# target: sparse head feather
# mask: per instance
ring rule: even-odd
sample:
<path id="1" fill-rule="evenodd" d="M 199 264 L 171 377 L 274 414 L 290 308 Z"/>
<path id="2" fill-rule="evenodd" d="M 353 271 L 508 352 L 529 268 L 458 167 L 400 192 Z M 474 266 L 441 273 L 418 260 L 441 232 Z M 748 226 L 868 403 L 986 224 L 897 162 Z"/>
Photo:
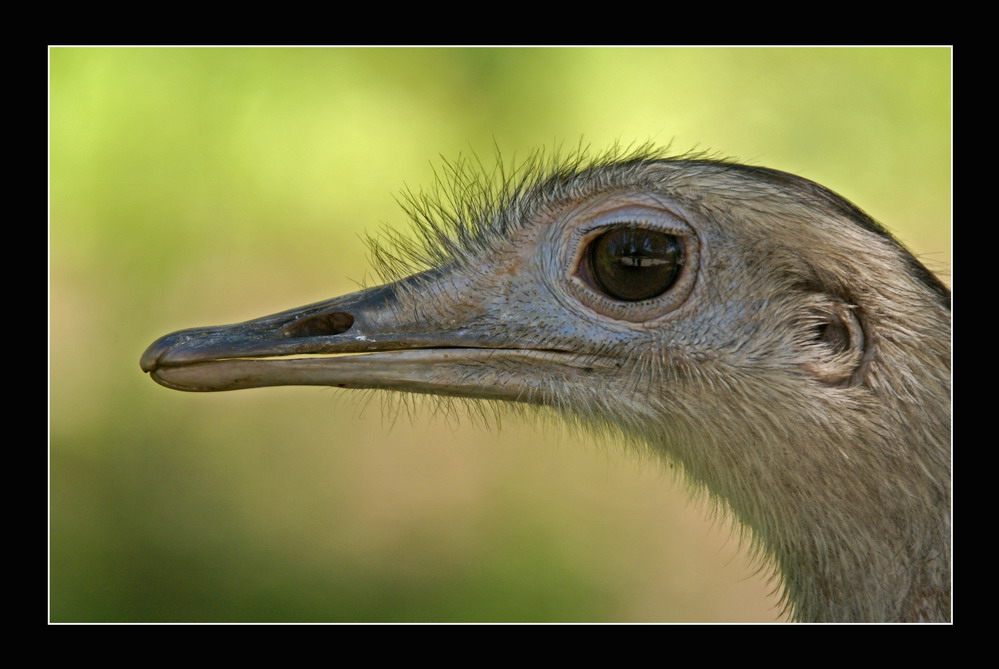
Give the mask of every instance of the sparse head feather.
<path id="1" fill-rule="evenodd" d="M 384 281 L 396 280 L 425 270 L 468 261 L 489 250 L 493 244 L 546 208 L 558 205 L 569 197 L 574 185 L 592 176 L 591 185 L 596 185 L 606 171 L 620 172 L 659 160 L 671 160 L 667 150 L 650 144 L 627 147 L 615 146 L 601 154 L 592 154 L 588 148 L 581 145 L 567 152 L 538 150 L 519 163 L 506 164 L 498 149 L 491 167 L 477 157 L 460 156 L 454 161 L 443 159 L 442 167 L 435 170 L 435 182 L 429 190 L 416 192 L 408 189 L 401 194 L 400 204 L 413 221 L 415 236 L 410 237 L 390 227 L 382 231 L 382 237 L 368 237 L 374 263 Z"/>

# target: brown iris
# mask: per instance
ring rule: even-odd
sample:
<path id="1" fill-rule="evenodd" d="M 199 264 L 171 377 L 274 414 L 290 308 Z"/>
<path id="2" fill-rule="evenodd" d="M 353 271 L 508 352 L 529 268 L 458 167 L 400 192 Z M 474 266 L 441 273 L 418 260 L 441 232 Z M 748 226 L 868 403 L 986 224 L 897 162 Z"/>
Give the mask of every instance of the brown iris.
<path id="1" fill-rule="evenodd" d="M 683 258 L 683 246 L 677 237 L 660 231 L 634 227 L 621 227 L 609 231 L 593 240 L 587 252 L 591 274 L 600 289 L 611 298 L 622 301 L 639 301 L 653 298 L 666 292 L 673 284 L 679 273 Z"/>

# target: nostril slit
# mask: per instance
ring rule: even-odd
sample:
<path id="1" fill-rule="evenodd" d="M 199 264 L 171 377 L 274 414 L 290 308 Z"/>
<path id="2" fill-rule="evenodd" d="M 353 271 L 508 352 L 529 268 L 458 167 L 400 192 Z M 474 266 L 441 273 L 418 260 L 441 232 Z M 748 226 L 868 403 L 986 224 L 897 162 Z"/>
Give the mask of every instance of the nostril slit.
<path id="1" fill-rule="evenodd" d="M 354 322 L 353 316 L 345 312 L 329 312 L 303 318 L 291 324 L 285 328 L 285 336 L 292 337 L 305 337 L 326 336 L 342 334 L 351 328 Z"/>

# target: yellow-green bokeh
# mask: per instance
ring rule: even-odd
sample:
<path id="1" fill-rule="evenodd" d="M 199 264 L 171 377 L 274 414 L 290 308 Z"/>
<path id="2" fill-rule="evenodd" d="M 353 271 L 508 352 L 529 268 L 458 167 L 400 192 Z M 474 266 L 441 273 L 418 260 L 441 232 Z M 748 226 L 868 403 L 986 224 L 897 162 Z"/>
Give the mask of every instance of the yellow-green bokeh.
<path id="1" fill-rule="evenodd" d="M 51 193 L 51 617 L 55 621 L 418 620 L 777 620 L 780 613 L 722 528 L 703 523 L 704 507 L 688 505 L 671 477 L 617 448 L 506 418 L 500 433 L 438 415 L 419 401 L 386 422 L 379 398 L 318 389 L 284 388 L 206 395 L 174 393 L 155 385 L 138 369 L 139 354 L 155 337 L 182 327 L 238 321 L 333 296 L 370 279 L 362 234 L 407 224 L 393 195 L 432 184 L 434 163 L 463 154 L 525 156 L 537 147 L 584 142 L 596 148 L 654 140 L 680 151 L 707 150 L 807 176 L 839 192 L 882 222 L 949 282 L 950 244 L 950 50 L 942 48 L 423 49 L 57 48 L 50 50 Z"/>

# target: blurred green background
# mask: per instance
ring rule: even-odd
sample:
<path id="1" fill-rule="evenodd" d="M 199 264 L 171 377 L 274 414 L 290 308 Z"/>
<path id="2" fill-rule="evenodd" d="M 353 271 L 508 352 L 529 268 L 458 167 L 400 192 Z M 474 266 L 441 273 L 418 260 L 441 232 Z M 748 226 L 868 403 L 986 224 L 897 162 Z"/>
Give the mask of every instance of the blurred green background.
<path id="1" fill-rule="evenodd" d="M 158 387 L 139 370 L 138 356 L 156 337 L 174 329 L 239 321 L 341 294 L 370 279 L 362 234 L 407 224 L 393 197 L 404 187 L 431 186 L 434 163 L 473 151 L 489 159 L 495 142 L 509 158 L 557 143 L 671 142 L 675 150 L 703 149 L 807 176 L 846 196 L 881 221 L 950 283 L 950 50 L 942 48 L 417 49 L 53 48 L 50 52 L 51 187 L 50 612 L 52 621 L 769 621 L 782 619 L 771 585 L 753 570 L 724 521 L 711 521 L 709 507 L 691 502 L 671 472 L 618 448 L 510 417 L 488 429 L 419 401 L 385 412 L 380 396 L 312 388 L 279 388 L 216 394 L 185 394 Z"/>

